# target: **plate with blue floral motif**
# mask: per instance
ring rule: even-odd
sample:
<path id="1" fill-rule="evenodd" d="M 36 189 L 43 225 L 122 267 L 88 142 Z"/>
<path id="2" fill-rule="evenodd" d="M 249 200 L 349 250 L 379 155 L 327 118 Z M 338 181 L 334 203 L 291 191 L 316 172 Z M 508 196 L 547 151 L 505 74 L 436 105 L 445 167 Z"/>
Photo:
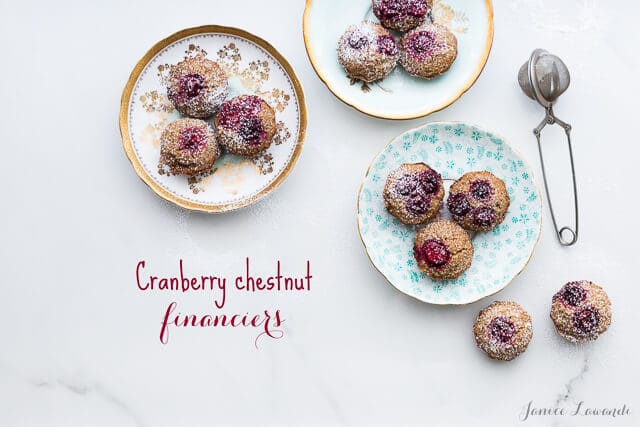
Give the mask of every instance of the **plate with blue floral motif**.
<path id="1" fill-rule="evenodd" d="M 358 222 L 359 232 L 367 254 L 375 268 L 398 290 L 423 302 L 440 305 L 457 305 L 471 303 L 496 293 L 505 288 L 527 266 L 539 239 L 541 228 L 541 198 L 532 170 L 522 156 L 501 136 L 471 124 L 451 122 L 435 122 L 407 131 L 390 142 L 373 160 L 362 183 L 358 197 Z M 474 255 L 471 267 L 456 280 L 436 281 L 430 278 L 418 268 L 413 252 L 416 228 L 402 223 L 388 213 L 385 207 L 382 194 L 387 175 L 403 163 L 425 162 L 440 173 L 445 183 L 451 183 L 467 172 L 485 170 L 504 180 L 511 202 L 505 220 L 489 232 L 472 234 Z M 445 202 L 438 217 L 447 218 Z"/>

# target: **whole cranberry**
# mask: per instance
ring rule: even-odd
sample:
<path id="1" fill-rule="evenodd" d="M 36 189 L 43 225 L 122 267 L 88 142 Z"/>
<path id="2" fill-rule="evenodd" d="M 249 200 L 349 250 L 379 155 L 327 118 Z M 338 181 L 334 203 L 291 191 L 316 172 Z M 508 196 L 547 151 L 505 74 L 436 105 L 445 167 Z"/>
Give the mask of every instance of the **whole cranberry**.
<path id="1" fill-rule="evenodd" d="M 574 327 L 579 334 L 583 336 L 588 336 L 596 333 L 600 324 L 600 314 L 596 307 L 588 306 L 574 312 L 572 320 Z"/>
<path id="2" fill-rule="evenodd" d="M 419 58 L 423 58 L 431 56 L 436 49 L 437 45 L 436 36 L 432 32 L 426 31 L 419 31 L 408 38 L 406 42 L 407 47 L 410 52 L 415 56 Z"/>
<path id="3" fill-rule="evenodd" d="M 407 5 L 405 9 L 407 14 L 414 17 L 421 17 L 425 16 L 428 11 L 427 1 L 423 0 L 408 0 Z"/>
<path id="4" fill-rule="evenodd" d="M 379 14 L 382 19 L 389 20 L 395 19 L 401 15 L 403 10 L 403 0 L 381 0 L 379 4 Z"/>
<path id="5" fill-rule="evenodd" d="M 497 216 L 494 210 L 490 207 L 479 207 L 475 209 L 471 212 L 471 221 L 475 226 L 484 228 L 493 226 L 496 222 Z"/>
<path id="6" fill-rule="evenodd" d="M 178 79 L 178 83 L 179 93 L 181 97 L 188 99 L 194 98 L 200 95 L 205 87 L 205 79 L 201 75 L 196 73 L 189 74 L 183 75 Z"/>
<path id="7" fill-rule="evenodd" d="M 367 38 L 363 35 L 358 33 L 354 33 L 349 37 L 348 42 L 349 46 L 355 50 L 359 50 L 364 48 L 368 46 L 369 42 Z"/>
<path id="8" fill-rule="evenodd" d="M 412 174 L 407 174 L 400 177 L 396 185 L 396 189 L 400 195 L 407 196 L 415 192 L 418 186 L 418 182 Z"/>
<path id="9" fill-rule="evenodd" d="M 261 140 L 264 130 L 262 123 L 259 118 L 251 118 L 244 120 L 240 126 L 239 133 L 243 141 L 249 145 L 256 145 L 260 144 Z"/>
<path id="10" fill-rule="evenodd" d="M 377 39 L 378 51 L 382 54 L 390 56 L 395 56 L 398 52 L 398 48 L 396 40 L 390 35 L 380 35 Z"/>
<path id="11" fill-rule="evenodd" d="M 412 194 L 406 204 L 407 209 L 415 215 L 421 215 L 427 212 L 429 205 L 431 201 L 431 196 L 424 193 L 424 191 L 417 191 Z"/>
<path id="12" fill-rule="evenodd" d="M 456 193 L 450 195 L 447 201 L 447 206 L 449 210 L 454 217 L 459 218 L 464 217 L 472 208 L 465 194 L 461 193 Z"/>
<path id="13" fill-rule="evenodd" d="M 492 341 L 497 342 L 501 344 L 506 344 L 511 342 L 515 336 L 516 332 L 516 328 L 514 323 L 506 316 L 499 316 L 492 319 L 487 328 L 488 330 L 489 337 Z"/>
<path id="14" fill-rule="evenodd" d="M 473 198 L 479 201 L 486 201 L 491 197 L 493 193 L 493 189 L 489 181 L 485 180 L 474 180 L 470 185 L 470 193 Z"/>
<path id="15" fill-rule="evenodd" d="M 440 181 L 441 177 L 440 174 L 432 169 L 423 172 L 419 175 L 419 179 L 422 187 L 424 191 L 428 194 L 434 194 L 438 192 L 440 188 Z"/>
<path id="16" fill-rule="evenodd" d="M 414 247 L 414 256 L 419 261 L 425 262 L 430 268 L 440 268 L 446 266 L 450 261 L 452 255 L 447 246 L 441 241 L 437 239 L 430 239 L 425 241 L 421 247 Z"/>
<path id="17" fill-rule="evenodd" d="M 205 147 L 207 143 L 207 133 L 204 128 L 192 126 L 183 129 L 180 133 L 178 137 L 178 143 L 181 150 L 187 151 L 191 153 L 197 153 Z"/>
<path id="18" fill-rule="evenodd" d="M 554 297 L 559 299 L 565 304 L 572 307 L 577 307 L 581 303 L 587 298 L 587 292 L 580 282 L 570 282 L 565 284 L 561 289 Z"/>

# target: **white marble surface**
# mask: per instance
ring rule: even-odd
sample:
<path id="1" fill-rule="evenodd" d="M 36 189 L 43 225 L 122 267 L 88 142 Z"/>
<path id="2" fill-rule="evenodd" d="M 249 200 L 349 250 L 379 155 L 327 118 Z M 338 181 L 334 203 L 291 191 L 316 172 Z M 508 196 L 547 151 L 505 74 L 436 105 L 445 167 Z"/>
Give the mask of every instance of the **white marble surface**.
<path id="1" fill-rule="evenodd" d="M 114 1 L 98 5 L 83 1 L 1 2 L 0 7 L 0 71 L 3 208 L 1 212 L 0 426 L 37 426 L 348 425 L 639 425 L 638 342 L 637 228 L 625 223 L 639 206 L 633 172 L 639 159 L 637 122 L 639 9 L 637 2 L 584 0 L 495 0 L 495 42 L 486 69 L 474 87 L 453 106 L 426 119 L 393 123 L 366 117 L 339 102 L 319 81 L 307 60 L 301 34 L 302 1 Z M 568 250 L 557 245 L 545 205 L 542 240 L 527 270 L 495 298 L 519 301 L 533 316 L 534 338 L 526 354 L 508 365 L 492 362 L 476 349 L 470 329 L 477 313 L 489 300 L 458 308 L 439 308 L 421 304 L 395 291 L 370 265 L 356 232 L 355 195 L 368 162 L 394 135 L 429 120 L 464 120 L 502 133 L 539 168 L 531 130 L 543 112 L 521 94 L 515 72 L 534 47 L 546 47 L 564 58 L 573 74 L 572 86 L 556 107 L 558 115 L 573 124 L 582 209 L 580 243 Z M 136 177 L 121 148 L 117 120 L 121 90 L 135 61 L 156 41 L 180 28 L 211 23 L 242 27 L 271 41 L 296 67 L 306 92 L 310 117 L 307 141 L 297 166 L 285 184 L 269 198 L 241 212 L 217 216 L 188 213 L 160 200 Z M 247 255 L 259 273 L 269 274 L 278 258 L 293 272 L 302 272 L 306 259 L 311 260 L 314 280 L 310 294 L 231 296 L 226 308 L 242 312 L 279 307 L 285 315 L 285 337 L 278 341 L 264 340 L 256 351 L 253 330 L 175 330 L 167 346 L 157 340 L 163 310 L 173 298 L 188 310 L 213 310 L 211 300 L 199 295 L 144 294 L 135 288 L 135 264 L 143 258 L 156 273 L 174 273 L 181 256 L 192 271 L 236 275 Z M 547 314 L 552 293 L 565 281 L 584 277 L 604 284 L 614 304 L 614 325 L 597 343 L 572 346 L 557 337 Z M 569 412 L 579 400 L 596 407 L 630 407 L 630 415 L 617 418 L 555 416 L 518 421 L 521 411 L 530 400 L 537 406 L 561 406 Z M 562 156 L 562 144 L 548 148 L 549 156 Z M 549 165 L 563 178 L 560 162 Z M 557 188 L 558 200 L 569 197 Z"/>

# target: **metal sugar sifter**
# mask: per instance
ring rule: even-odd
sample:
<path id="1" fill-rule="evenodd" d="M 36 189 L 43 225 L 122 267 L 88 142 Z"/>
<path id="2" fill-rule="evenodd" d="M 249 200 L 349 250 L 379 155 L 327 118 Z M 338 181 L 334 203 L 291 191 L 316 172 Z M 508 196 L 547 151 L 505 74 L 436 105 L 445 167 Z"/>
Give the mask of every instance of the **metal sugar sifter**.
<path id="1" fill-rule="evenodd" d="M 578 239 L 578 203 L 576 177 L 571 142 L 571 125 L 556 117 L 553 110 L 553 105 L 559 96 L 566 91 L 570 83 L 570 75 L 568 69 L 561 59 L 542 49 L 535 49 L 528 60 L 520 69 L 518 75 L 518 81 L 521 88 L 528 97 L 536 101 L 545 108 L 546 114 L 544 119 L 533 131 L 537 141 L 543 175 L 544 184 L 548 203 L 557 238 L 563 246 L 570 246 L 576 243 Z M 554 212 L 546 174 L 541 142 L 541 131 L 548 125 L 558 124 L 564 129 L 567 139 L 573 184 L 573 189 L 575 224 L 573 228 L 568 226 L 558 227 Z"/>

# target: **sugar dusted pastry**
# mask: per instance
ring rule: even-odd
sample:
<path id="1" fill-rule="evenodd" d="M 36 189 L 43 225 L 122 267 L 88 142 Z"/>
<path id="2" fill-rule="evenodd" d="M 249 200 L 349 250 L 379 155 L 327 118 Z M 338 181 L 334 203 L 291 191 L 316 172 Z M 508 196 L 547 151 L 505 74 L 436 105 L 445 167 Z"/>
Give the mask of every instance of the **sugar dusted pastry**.
<path id="1" fill-rule="evenodd" d="M 409 74 L 426 79 L 431 79 L 447 72 L 457 57 L 457 39 L 445 26 L 438 24 L 434 24 L 428 23 L 405 34 L 400 41 L 400 63 Z"/>
<path id="2" fill-rule="evenodd" d="M 196 118 L 208 118 L 218 111 L 228 94 L 228 84 L 226 74 L 216 62 L 202 58 L 190 58 L 182 61 L 170 68 L 167 83 L 167 95 L 169 99 L 181 114 Z"/>
<path id="3" fill-rule="evenodd" d="M 550 315 L 559 335 L 572 342 L 584 342 L 596 339 L 610 327 L 612 315 L 611 310 L 611 304 L 607 294 L 601 286 L 589 281 L 583 280 L 566 283 L 553 297 Z"/>
<path id="4" fill-rule="evenodd" d="M 270 147 L 276 130 L 275 112 L 264 99 L 254 95 L 241 95 L 224 103 L 219 114 L 215 118 L 218 142 L 227 152 L 235 155 L 252 157 L 260 154 Z"/>
<path id="5" fill-rule="evenodd" d="M 414 256 L 420 269 L 434 280 L 456 279 L 470 267 L 473 259 L 474 249 L 469 236 L 467 232 L 454 222 L 448 221 L 437 221 L 429 224 L 417 232 L 414 247 Z"/>
<path id="6" fill-rule="evenodd" d="M 186 118 L 174 121 L 165 128 L 160 138 L 160 159 L 159 166 L 161 170 L 174 174 L 180 174 L 193 176 L 211 169 L 220 154 L 220 150 L 216 141 L 214 131 L 207 122 L 197 119 Z"/>
<path id="7" fill-rule="evenodd" d="M 380 21 L 383 26 L 389 29 L 404 32 L 411 30 L 424 23 L 432 7 L 433 0 L 372 0 L 373 12 Z"/>
<path id="8" fill-rule="evenodd" d="M 492 359 L 507 361 L 513 360 L 526 350 L 532 338 L 533 334 L 531 317 L 518 303 L 498 301 L 481 310 L 473 327 L 476 344 L 482 350 Z"/>
<path id="9" fill-rule="evenodd" d="M 454 220 L 464 228 L 473 231 L 489 231 L 504 220 L 510 203 L 510 198 L 503 181 L 488 171 L 467 172 L 451 186 L 447 202 L 447 206 Z"/>
<path id="10" fill-rule="evenodd" d="M 370 82 L 382 79 L 386 76 L 395 68 L 399 55 L 399 51 L 397 42 L 391 33 L 380 25 L 369 21 L 364 21 L 358 25 L 350 25 L 338 41 L 338 60 L 350 78 Z"/>
<path id="11" fill-rule="evenodd" d="M 386 208 L 390 213 L 404 223 L 410 225 L 421 224 L 435 217 L 440 209 L 444 195 L 443 183 L 440 174 L 424 163 L 404 163 L 388 175 L 384 189 L 383 196 Z"/>

